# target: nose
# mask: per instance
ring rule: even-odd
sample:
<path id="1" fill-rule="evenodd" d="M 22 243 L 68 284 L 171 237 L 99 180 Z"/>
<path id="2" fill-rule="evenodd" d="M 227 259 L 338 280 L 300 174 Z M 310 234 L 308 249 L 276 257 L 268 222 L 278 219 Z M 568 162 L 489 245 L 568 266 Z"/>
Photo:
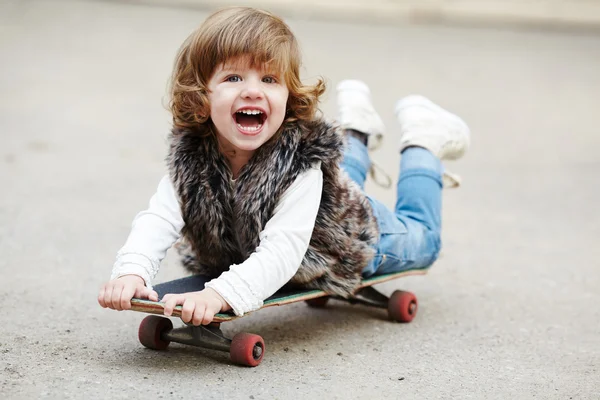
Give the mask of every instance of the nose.
<path id="1" fill-rule="evenodd" d="M 242 98 L 247 99 L 253 99 L 251 100 L 261 99 L 264 95 L 261 86 L 261 82 L 255 79 L 246 79 L 244 88 L 241 93 Z"/>

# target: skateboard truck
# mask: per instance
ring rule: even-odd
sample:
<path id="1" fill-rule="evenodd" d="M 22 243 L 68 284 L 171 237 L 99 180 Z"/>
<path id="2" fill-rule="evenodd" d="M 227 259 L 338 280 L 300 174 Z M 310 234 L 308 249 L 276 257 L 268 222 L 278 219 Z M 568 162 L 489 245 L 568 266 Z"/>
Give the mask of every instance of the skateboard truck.
<path id="1" fill-rule="evenodd" d="M 399 290 L 394 291 L 390 297 L 386 296 L 371 286 L 366 286 L 357 291 L 354 295 L 347 298 L 343 298 L 338 296 L 323 296 L 305 301 L 310 306 L 316 308 L 324 308 L 330 298 L 336 299 L 348 302 L 351 304 L 361 304 L 373 307 L 387 309 L 390 319 L 397 322 L 411 322 L 416 315 L 418 307 L 417 298 L 413 293 Z"/>
<path id="2" fill-rule="evenodd" d="M 161 338 L 167 341 L 190 345 L 196 345 L 201 344 L 203 348 L 224 351 L 229 351 L 231 346 L 232 341 L 223 335 L 219 327 L 214 325 L 202 326 L 187 325 L 187 326 L 166 331 L 161 334 Z"/>
<path id="3" fill-rule="evenodd" d="M 378 291 L 372 287 L 366 287 L 361 289 L 352 297 L 348 301 L 352 304 L 362 304 L 379 308 L 388 308 L 389 298 Z"/>
<path id="4" fill-rule="evenodd" d="M 229 352 L 232 361 L 238 364 L 249 366 L 257 366 L 263 360 L 265 346 L 264 341 L 259 335 L 245 333 L 238 333 L 231 339 L 226 338 L 221 331 L 219 323 L 213 323 L 206 326 L 195 326 L 190 324 L 174 329 L 170 319 L 155 315 L 151 315 L 143 318 L 138 331 L 138 337 L 142 345 L 150 349 L 163 350 L 172 342 L 221 351 Z"/>

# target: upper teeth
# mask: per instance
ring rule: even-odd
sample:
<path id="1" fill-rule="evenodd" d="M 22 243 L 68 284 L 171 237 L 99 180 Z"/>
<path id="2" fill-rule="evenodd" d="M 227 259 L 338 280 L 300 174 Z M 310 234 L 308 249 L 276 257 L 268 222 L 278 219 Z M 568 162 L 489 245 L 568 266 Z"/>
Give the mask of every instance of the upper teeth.
<path id="1" fill-rule="evenodd" d="M 245 110 L 236 111 L 239 113 L 243 113 L 249 115 L 253 115 L 262 114 L 262 111 L 258 110 L 257 110 L 243 109 Z"/>

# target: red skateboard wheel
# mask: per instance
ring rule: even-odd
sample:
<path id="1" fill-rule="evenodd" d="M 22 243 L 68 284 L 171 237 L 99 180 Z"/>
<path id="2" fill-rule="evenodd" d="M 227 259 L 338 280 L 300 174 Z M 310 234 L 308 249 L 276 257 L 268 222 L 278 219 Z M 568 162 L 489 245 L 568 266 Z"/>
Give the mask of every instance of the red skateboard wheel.
<path id="1" fill-rule="evenodd" d="M 258 335 L 247 333 L 238 333 L 233 337 L 230 349 L 230 357 L 233 362 L 239 364 L 253 367 L 259 365 L 263 358 L 265 350 L 265 346 L 263 338 Z"/>
<path id="2" fill-rule="evenodd" d="M 148 348 L 158 350 L 163 350 L 167 348 L 170 342 L 161 338 L 161 334 L 166 331 L 173 329 L 173 325 L 170 319 L 154 315 L 152 315 L 144 318 L 140 324 L 138 332 L 138 337 L 141 344 Z"/>
<path id="3" fill-rule="evenodd" d="M 398 322 L 411 322 L 417 314 L 418 304 L 416 296 L 410 292 L 397 290 L 399 291 L 394 291 L 390 297 L 388 304 L 388 314 L 391 319 Z"/>

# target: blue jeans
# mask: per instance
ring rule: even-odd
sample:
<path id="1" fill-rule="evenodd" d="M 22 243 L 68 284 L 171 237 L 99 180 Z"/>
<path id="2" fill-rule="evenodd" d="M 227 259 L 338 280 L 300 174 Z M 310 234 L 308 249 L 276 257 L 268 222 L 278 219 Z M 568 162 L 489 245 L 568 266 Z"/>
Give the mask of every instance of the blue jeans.
<path id="1" fill-rule="evenodd" d="M 400 176 L 397 185 L 397 200 L 393 211 L 379 201 L 367 195 L 372 207 L 380 232 L 379 239 L 376 245 L 376 257 L 363 269 L 363 277 L 399 272 L 410 269 L 427 268 L 437 259 L 441 246 L 441 205 L 443 168 L 439 159 L 426 149 L 414 147 L 403 150 L 400 165 Z M 348 143 L 341 166 L 364 191 L 364 183 L 371 164 L 367 148 L 363 143 L 354 137 L 348 135 Z"/>

